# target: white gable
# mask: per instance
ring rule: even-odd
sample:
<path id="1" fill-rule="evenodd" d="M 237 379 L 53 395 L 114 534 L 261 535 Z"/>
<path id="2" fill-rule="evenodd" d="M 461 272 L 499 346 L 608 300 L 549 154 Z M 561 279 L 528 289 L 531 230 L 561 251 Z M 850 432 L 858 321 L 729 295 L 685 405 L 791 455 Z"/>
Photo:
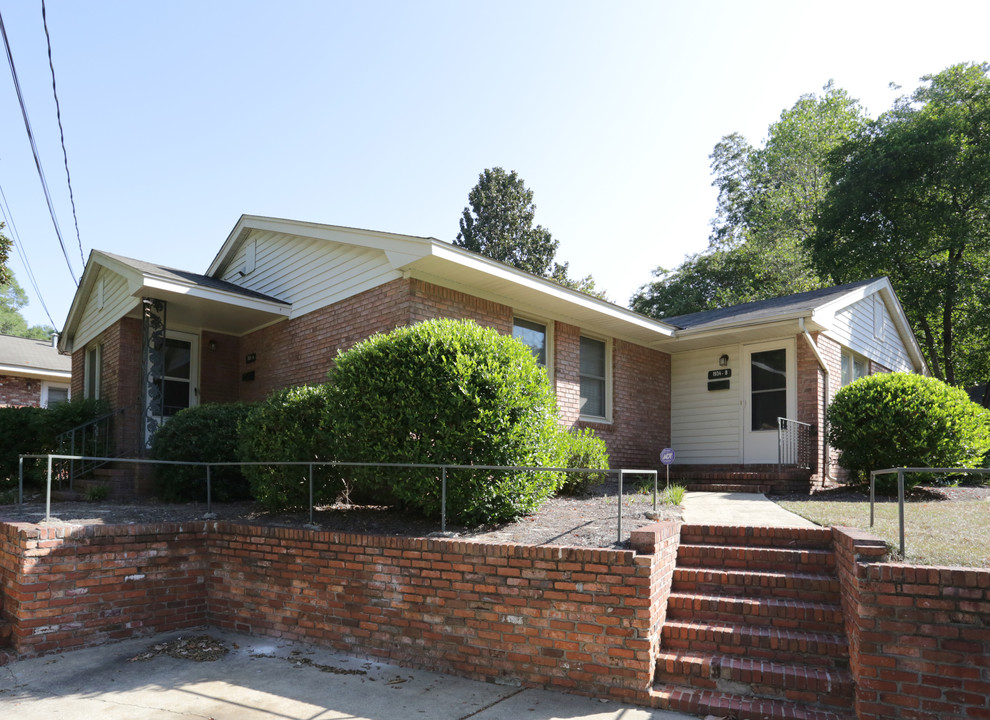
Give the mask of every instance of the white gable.
<path id="1" fill-rule="evenodd" d="M 292 304 L 291 317 L 298 317 L 400 277 L 402 273 L 393 268 L 384 250 L 265 230 L 254 230 L 239 244 L 219 278 L 245 288 Z"/>
<path id="2" fill-rule="evenodd" d="M 845 307 L 836 310 L 833 319 L 825 333 L 829 337 L 858 353 L 894 371 L 911 372 L 915 369 L 910 356 L 881 293 L 875 292 Z"/>
<path id="3" fill-rule="evenodd" d="M 75 334 L 73 348 L 78 349 L 84 346 L 115 322 L 127 314 L 140 303 L 139 299 L 134 297 L 126 279 L 121 275 L 103 266 L 96 266 L 97 270 L 92 291 L 89 295 L 83 308 Z"/>

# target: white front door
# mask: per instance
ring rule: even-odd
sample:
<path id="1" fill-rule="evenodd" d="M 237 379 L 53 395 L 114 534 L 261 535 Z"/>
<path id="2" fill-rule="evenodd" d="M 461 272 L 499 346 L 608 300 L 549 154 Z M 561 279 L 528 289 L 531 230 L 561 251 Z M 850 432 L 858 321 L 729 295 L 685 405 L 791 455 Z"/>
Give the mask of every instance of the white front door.
<path id="1" fill-rule="evenodd" d="M 742 404 L 743 450 L 744 463 L 776 463 L 778 459 L 778 417 L 796 418 L 796 348 L 793 340 L 743 346 L 743 385 L 744 399 Z"/>

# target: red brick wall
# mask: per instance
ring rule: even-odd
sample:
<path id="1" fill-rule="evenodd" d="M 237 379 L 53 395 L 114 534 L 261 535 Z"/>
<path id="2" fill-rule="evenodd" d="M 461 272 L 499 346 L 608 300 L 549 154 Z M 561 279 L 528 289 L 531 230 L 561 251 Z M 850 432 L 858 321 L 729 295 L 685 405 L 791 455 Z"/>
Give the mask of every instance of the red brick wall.
<path id="1" fill-rule="evenodd" d="M 822 479 L 821 469 L 823 465 L 824 437 L 826 430 L 826 377 L 806 339 L 800 335 L 797 338 L 798 385 L 798 420 L 813 424 L 818 432 L 814 437 L 816 448 L 814 455 L 813 481 L 821 483 Z M 828 403 L 830 403 L 841 384 L 841 345 L 821 333 L 816 332 L 812 335 L 819 353 L 828 368 Z M 828 470 L 831 477 L 835 477 L 839 469 L 836 463 L 837 454 L 830 449 Z"/>
<path id="2" fill-rule="evenodd" d="M 9 406 L 21 406 L 40 407 L 42 380 L 37 379 L 6 375 L 0 375 L 0 407 Z"/>
<path id="3" fill-rule="evenodd" d="M 420 281 L 400 279 L 291 320 L 273 325 L 241 338 L 237 375 L 254 371 L 254 381 L 240 381 L 239 398 L 248 402 L 260 400 L 274 390 L 289 386 L 324 382 L 337 352 L 345 350 L 374 333 L 390 331 L 394 328 L 437 317 L 467 318 L 505 332 L 511 332 L 512 315 L 511 308 Z M 255 363 L 246 363 L 244 355 L 256 355 Z"/>
<path id="4" fill-rule="evenodd" d="M 315 642 L 396 662 L 479 679 L 553 688 L 647 704 L 677 549 L 678 524 L 661 523 L 636 531 L 633 551 L 489 544 L 438 539 L 367 536 L 201 522 L 136 526 L 46 527 L 21 524 L 0 525 L 0 562 L 15 651 L 31 655 L 209 622 L 231 630 Z"/>
<path id="5" fill-rule="evenodd" d="M 608 388 L 612 393 L 612 423 L 595 423 L 580 420 L 580 328 L 556 321 L 554 336 L 554 381 L 561 421 L 565 427 L 591 427 L 607 443 L 612 468 L 655 468 L 659 466 L 659 452 L 670 444 L 670 378 L 671 360 L 670 355 L 615 339 L 611 344 L 612 362 L 612 381 Z"/>
<path id="6" fill-rule="evenodd" d="M 990 718 L 990 569 L 924 567 L 881 562 L 887 550 L 883 542 L 852 528 L 834 528 L 834 534 L 846 627 L 850 645 L 850 664 L 856 683 L 856 707 L 858 720 L 879 720 L 883 718 L 911 718 L 915 720 L 945 720 L 953 718 Z"/>
<path id="7" fill-rule="evenodd" d="M 3 615 L 11 622 L 11 640 L 17 653 L 30 656 L 206 623 L 206 523 L 166 524 L 151 526 L 67 526 L 49 527 L 20 523 L 0 524 L 0 567 L 2 574 Z"/>
<path id="8" fill-rule="evenodd" d="M 239 398 L 241 352 L 240 351 L 240 338 L 218 333 L 203 331 L 200 340 L 200 355 L 199 402 L 204 403 L 225 403 L 236 402 Z M 215 348 L 211 350 L 211 342 Z"/>

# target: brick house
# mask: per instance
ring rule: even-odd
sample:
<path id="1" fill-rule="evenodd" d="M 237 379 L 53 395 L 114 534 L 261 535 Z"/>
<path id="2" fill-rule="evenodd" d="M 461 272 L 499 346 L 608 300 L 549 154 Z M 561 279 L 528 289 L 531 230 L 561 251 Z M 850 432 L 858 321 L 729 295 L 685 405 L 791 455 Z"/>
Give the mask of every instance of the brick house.
<path id="1" fill-rule="evenodd" d="M 141 454 L 156 426 L 183 408 L 202 402 L 255 401 L 284 386 L 322 382 L 336 354 L 371 334 L 434 317 L 467 318 L 518 337 L 533 348 L 555 388 L 563 425 L 593 428 L 607 442 L 614 467 L 657 467 L 661 448 L 674 446 L 680 462 L 729 473 L 778 463 L 776 415 L 820 427 L 824 406 L 842 381 L 880 370 L 925 371 L 924 360 L 888 281 L 883 278 L 762 303 L 658 321 L 434 239 L 254 216 L 242 216 L 203 275 L 96 251 L 92 252 L 67 318 L 59 347 L 72 355 L 72 393 L 105 398 L 122 413 L 115 429 L 118 454 Z M 820 476 L 826 448 L 818 444 L 804 475 Z"/>
<path id="2" fill-rule="evenodd" d="M 56 346 L 57 336 L 52 341 L 0 335 L 0 407 L 15 406 L 47 407 L 68 400 L 70 395 L 71 359 L 68 355 L 60 353 Z"/>

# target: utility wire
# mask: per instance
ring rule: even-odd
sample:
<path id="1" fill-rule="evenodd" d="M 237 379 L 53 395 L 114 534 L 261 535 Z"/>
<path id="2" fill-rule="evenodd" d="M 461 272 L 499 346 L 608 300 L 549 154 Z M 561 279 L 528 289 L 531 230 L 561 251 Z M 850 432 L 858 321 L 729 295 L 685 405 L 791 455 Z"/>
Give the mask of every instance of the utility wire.
<path id="1" fill-rule="evenodd" d="M 60 133 L 60 137 L 69 194 L 81 260 L 84 268 L 86 263 L 82 245 L 72 187 L 60 110 L 60 105 L 57 93 L 50 37 L 47 24 L 45 1 L 42 0 L 41 6 L 44 29 L 47 43 L 49 64 L 52 77 L 52 87 Z"/>
<path id="2" fill-rule="evenodd" d="M 11 212 L 1 185 L 0 186 L 0 211 L 3 215 L 5 223 L 10 230 L 11 237 L 24 265 L 29 280 L 41 305 L 53 328 L 58 328 L 45 302 L 27 257 L 23 244 L 20 240 L 14 221 L 13 216 Z"/>
<path id="3" fill-rule="evenodd" d="M 11 48 L 7 37 L 1 14 L 0 15 L 0 32 L 2 36 L 13 81 L 36 165 L 58 240 L 70 274 L 74 283 L 78 286 L 78 281 L 72 268 L 68 253 L 65 246 L 57 220 L 52 200 L 42 167 L 39 154 L 30 123 L 14 65 Z"/>

